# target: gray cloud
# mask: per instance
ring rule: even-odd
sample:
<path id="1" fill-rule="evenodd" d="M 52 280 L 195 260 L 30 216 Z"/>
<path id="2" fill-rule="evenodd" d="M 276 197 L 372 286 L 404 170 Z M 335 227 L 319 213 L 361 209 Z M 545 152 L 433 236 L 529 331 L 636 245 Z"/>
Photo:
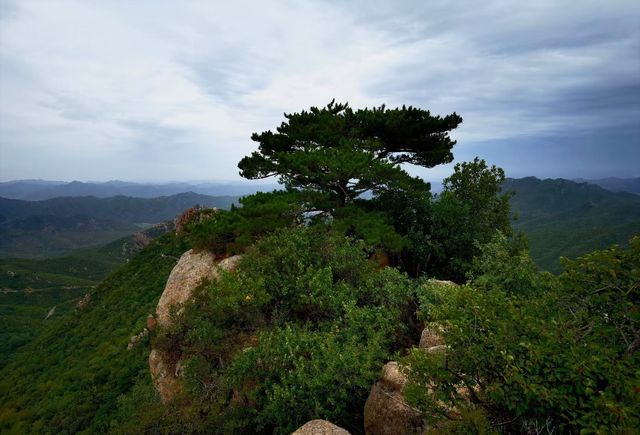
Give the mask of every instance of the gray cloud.
<path id="1" fill-rule="evenodd" d="M 89 3 L 75 0 L 57 2 L 0 0 L 0 178 L 138 179 L 237 179 L 236 162 L 256 146 L 248 138 L 253 131 L 273 130 L 282 120 L 282 113 L 328 103 L 334 97 L 355 106 L 413 104 L 441 114 L 457 111 L 465 120 L 455 135 L 459 142 L 454 152 L 459 161 L 479 154 L 515 175 L 567 176 L 639 175 L 640 147 L 640 5 L 631 1 L 541 1 L 526 3 L 511 1 L 389 1 L 238 2 L 233 5 L 198 0 L 182 3 L 146 1 Z M 412 167 L 412 172 L 433 180 L 449 173 L 451 165 L 427 171 Z"/>

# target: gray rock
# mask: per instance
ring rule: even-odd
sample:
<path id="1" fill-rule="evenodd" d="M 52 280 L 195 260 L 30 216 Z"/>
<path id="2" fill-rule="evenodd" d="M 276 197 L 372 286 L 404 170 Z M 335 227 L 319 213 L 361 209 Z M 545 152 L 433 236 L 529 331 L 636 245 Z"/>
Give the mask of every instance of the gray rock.
<path id="1" fill-rule="evenodd" d="M 217 263 L 213 254 L 209 252 L 197 252 L 190 250 L 183 254 L 169 276 L 164 290 L 157 305 L 155 317 L 147 318 L 147 324 L 151 330 L 157 326 L 162 327 L 170 327 L 172 320 L 170 314 L 174 309 L 179 313 L 183 304 L 192 298 L 194 291 L 205 282 L 217 279 L 222 271 L 233 271 L 242 257 L 238 255 L 224 259 Z M 182 371 L 182 364 L 178 358 L 156 349 L 152 349 L 149 359 L 149 366 L 154 385 L 164 403 L 169 401 L 182 390 L 179 378 Z"/>
<path id="2" fill-rule="evenodd" d="M 291 434 L 294 435 L 350 435 L 350 433 L 344 429 L 337 426 L 325 420 L 321 420 L 317 419 L 308 422 Z"/>
<path id="3" fill-rule="evenodd" d="M 407 404 L 403 395 L 404 387 L 407 381 L 406 375 L 401 371 L 397 362 L 389 362 L 383 368 L 380 380 L 373 386 L 364 408 L 364 425 L 365 433 L 369 435 L 405 435 L 422 433 L 424 429 L 424 423 L 421 412 Z"/>

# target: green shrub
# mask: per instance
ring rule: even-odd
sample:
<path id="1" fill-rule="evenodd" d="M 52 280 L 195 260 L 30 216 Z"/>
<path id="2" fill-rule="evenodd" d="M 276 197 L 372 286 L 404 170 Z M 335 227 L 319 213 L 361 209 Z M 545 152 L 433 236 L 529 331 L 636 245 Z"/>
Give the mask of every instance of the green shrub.
<path id="1" fill-rule="evenodd" d="M 464 385 L 471 391 L 470 400 L 488 412 L 492 423 L 510 431 L 525 431 L 532 427 L 545 427 L 563 432 L 630 432 L 640 424 L 640 399 L 636 391 L 639 379 L 638 326 L 640 308 L 638 302 L 640 263 L 640 238 L 635 238 L 626 251 L 616 248 L 594 253 L 566 264 L 566 270 L 559 279 L 531 272 L 523 258 L 496 258 L 476 264 L 488 266 L 487 275 L 477 275 L 473 284 L 438 292 L 432 289 L 430 296 L 421 299 L 437 304 L 421 308 L 427 319 L 445 327 L 446 356 L 415 351 L 405 360 L 411 367 L 407 398 L 433 420 L 441 419 L 451 405 L 465 404 L 457 388 Z M 503 274 L 505 270 L 494 263 L 499 261 L 526 265 L 516 267 L 511 281 L 496 280 L 492 273 Z M 507 288 L 498 282 L 509 283 L 515 287 Z M 427 384 L 434 393 L 425 393 Z M 486 252 L 494 252 L 495 245 Z"/>
<path id="2" fill-rule="evenodd" d="M 242 253 L 257 240 L 279 228 L 286 227 L 301 223 L 303 217 L 301 212 L 300 193 L 293 191 L 275 191 L 268 193 L 259 192 L 240 199 L 241 207 L 232 206 L 230 211 L 219 210 L 212 218 L 199 221 L 185 226 L 186 237 L 196 249 L 205 249 L 217 254 L 231 254 Z"/>
<path id="3" fill-rule="evenodd" d="M 285 433 L 314 418 L 325 418 L 358 432 L 362 426 L 362 413 L 367 394 L 381 367 L 409 336 L 416 333 L 408 329 L 402 318 L 415 307 L 413 284 L 406 276 L 391 268 L 379 269 L 368 258 L 370 249 L 362 242 L 347 238 L 321 224 L 309 228 L 301 227 L 277 230 L 250 248 L 234 273 L 223 274 L 219 280 L 198 290 L 196 296 L 169 330 L 161 331 L 155 339 L 156 346 L 171 353 L 185 363 L 185 381 L 191 409 L 200 409 L 202 427 L 212 430 L 233 433 Z"/>

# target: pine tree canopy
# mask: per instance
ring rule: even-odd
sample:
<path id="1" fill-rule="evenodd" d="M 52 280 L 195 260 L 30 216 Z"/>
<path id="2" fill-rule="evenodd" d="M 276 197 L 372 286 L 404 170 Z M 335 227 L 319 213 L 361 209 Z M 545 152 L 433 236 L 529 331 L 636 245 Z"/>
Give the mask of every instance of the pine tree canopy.
<path id="1" fill-rule="evenodd" d="M 412 107 L 388 109 L 384 106 L 354 110 L 347 105 L 333 102 L 322 108 L 313 107 L 308 111 L 284 115 L 286 119 L 275 132 L 269 131 L 252 134 L 252 140 L 259 143 L 259 150 L 240 160 L 239 167 L 241 176 L 250 179 L 259 179 L 277 176 L 287 188 L 305 191 L 315 198 L 319 209 L 340 208 L 366 192 L 371 192 L 375 195 L 390 190 L 429 189 L 429 185 L 418 178 L 411 177 L 400 165 L 406 163 L 430 168 L 453 160 L 451 149 L 456 142 L 449 137 L 449 132 L 462 123 L 462 118 L 455 113 L 443 117 L 431 115 L 429 111 Z"/>

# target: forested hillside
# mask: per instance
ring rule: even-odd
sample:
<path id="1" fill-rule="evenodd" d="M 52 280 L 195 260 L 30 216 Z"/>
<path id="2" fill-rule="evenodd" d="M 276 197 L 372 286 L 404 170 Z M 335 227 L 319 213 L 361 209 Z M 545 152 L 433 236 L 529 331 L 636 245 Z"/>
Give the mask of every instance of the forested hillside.
<path id="1" fill-rule="evenodd" d="M 515 195 L 511 199 L 512 210 L 518 218 L 514 221 L 514 227 L 524 232 L 530 242 L 531 256 L 541 268 L 555 272 L 561 270 L 559 260 L 560 256 L 574 258 L 597 249 L 602 249 L 612 244 L 625 244 L 631 237 L 640 233 L 640 196 L 628 193 L 613 193 L 593 184 L 581 183 L 560 179 L 548 179 L 542 180 L 532 177 L 518 179 L 508 179 L 503 186 L 505 191 L 514 191 Z"/>
<path id="2" fill-rule="evenodd" d="M 132 258 L 152 240 L 173 227 L 168 223 L 112 242 L 102 247 L 77 251 L 65 256 L 42 259 L 0 259 L 0 327 L 0 368 L 8 361 L 15 350 L 32 340 L 42 329 L 47 327 L 59 317 L 73 310 L 84 296 L 110 274 Z"/>
<path id="3" fill-rule="evenodd" d="M 43 258 L 67 253 L 84 248 L 100 246 L 148 227 L 153 224 L 173 219 L 187 208 L 197 205 L 209 207 L 228 208 L 236 201 L 238 197 L 228 196 L 214 197 L 189 193 L 153 198 L 136 198 L 120 196 L 108 198 L 84 197 L 64 197 L 41 201 L 25 201 L 0 198 L 0 257 Z"/>
<path id="4" fill-rule="evenodd" d="M 630 178 L 607 177 L 609 178 L 595 179 L 577 179 L 571 180 L 580 183 L 587 183 L 597 185 L 607 190 L 614 192 L 626 192 L 640 195 L 640 177 Z"/>
<path id="5" fill-rule="evenodd" d="M 120 396 L 130 391 L 137 379 L 148 379 L 147 352 L 143 346 L 129 352 L 126 345 L 131 336 L 141 331 L 145 324 L 147 315 L 152 312 L 177 257 L 185 250 L 185 246 L 172 235 L 165 235 L 153 243 L 120 270 L 91 291 L 90 301 L 82 311 L 74 309 L 62 316 L 53 319 L 43 327 L 37 338 L 23 347 L 2 371 L 0 383 L 1 410 L 0 429 L 3 433 L 11 429 L 11 433 L 73 433 L 81 431 L 100 432 L 108 429 Z"/>
<path id="6" fill-rule="evenodd" d="M 50 216 L 59 217 L 86 216 L 92 218 L 131 223 L 147 222 L 156 223 L 173 217 L 190 207 L 197 205 L 210 207 L 229 208 L 238 198 L 230 196 L 213 197 L 189 192 L 170 196 L 151 198 L 140 198 L 117 196 L 107 198 L 87 197 L 62 197 L 40 201 L 25 201 L 0 198 L 0 215 L 7 219 L 17 219 L 35 216 Z"/>

